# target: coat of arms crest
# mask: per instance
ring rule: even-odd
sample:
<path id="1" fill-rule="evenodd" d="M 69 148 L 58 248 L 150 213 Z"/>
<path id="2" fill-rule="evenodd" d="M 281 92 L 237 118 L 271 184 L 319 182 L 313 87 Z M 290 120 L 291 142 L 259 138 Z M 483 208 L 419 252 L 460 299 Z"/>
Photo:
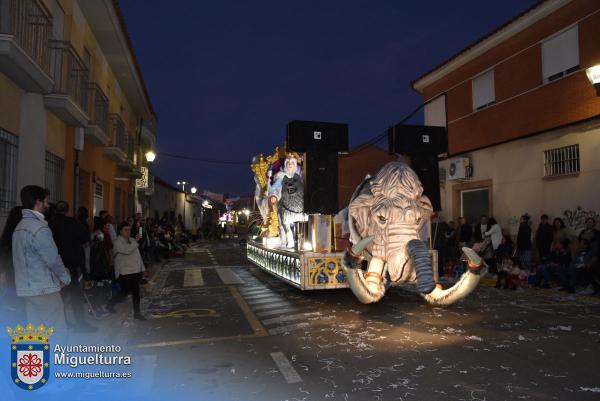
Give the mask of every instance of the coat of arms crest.
<path id="1" fill-rule="evenodd" d="M 11 374 L 13 382 L 18 386 L 26 390 L 35 390 L 46 384 L 49 378 L 50 370 L 50 345 L 48 340 L 54 331 L 52 327 L 46 328 L 43 324 L 37 327 L 29 323 L 24 329 L 21 325 L 17 325 L 14 330 L 10 326 L 7 330 L 8 334 L 11 338 Z"/>

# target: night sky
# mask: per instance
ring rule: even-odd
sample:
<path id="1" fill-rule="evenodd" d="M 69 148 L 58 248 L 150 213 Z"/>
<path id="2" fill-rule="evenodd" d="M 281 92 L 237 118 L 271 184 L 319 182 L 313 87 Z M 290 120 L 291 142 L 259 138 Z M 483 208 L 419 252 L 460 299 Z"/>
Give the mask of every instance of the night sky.
<path id="1" fill-rule="evenodd" d="M 286 122 L 295 119 L 344 122 L 349 124 L 351 146 L 364 142 L 403 118 L 423 101 L 410 87 L 410 82 L 535 3 L 531 0 L 459 1 L 357 1 L 353 0 L 317 1 L 207 1 L 121 0 L 121 6 L 159 121 L 155 174 L 168 181 L 187 180 L 202 189 L 228 193 L 232 196 L 252 194 L 254 186 L 249 166 L 252 155 L 270 152 L 284 141 Z M 162 157 L 161 152 L 192 157 L 237 161 L 245 164 L 216 164 Z M 411 122 L 422 123 L 422 115 L 418 115 Z"/>

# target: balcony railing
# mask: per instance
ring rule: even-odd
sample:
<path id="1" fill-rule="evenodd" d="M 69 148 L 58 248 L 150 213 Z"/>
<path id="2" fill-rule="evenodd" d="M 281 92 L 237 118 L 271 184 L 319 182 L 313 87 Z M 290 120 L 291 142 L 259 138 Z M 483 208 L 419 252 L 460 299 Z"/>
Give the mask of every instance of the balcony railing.
<path id="1" fill-rule="evenodd" d="M 108 127 L 109 117 L 109 104 L 108 99 L 100 87 L 96 83 L 90 82 L 88 84 L 88 104 L 86 109 L 90 118 L 90 125 L 98 126 L 107 136 L 109 133 Z"/>
<path id="2" fill-rule="evenodd" d="M 88 78 L 89 72 L 71 44 L 69 42 L 52 40 L 50 43 L 50 72 L 54 81 L 54 85 L 52 93 L 68 95 L 83 111 L 88 112 Z"/>
<path id="3" fill-rule="evenodd" d="M 110 140 L 109 147 L 115 147 L 119 149 L 126 155 L 128 154 L 128 141 L 124 123 L 119 115 L 112 112 L 109 116 L 109 136 Z"/>
<path id="4" fill-rule="evenodd" d="M 135 142 L 134 137 L 130 135 L 127 135 L 128 144 L 127 142 L 128 149 L 127 153 L 128 157 L 128 161 L 129 159 L 132 163 L 134 162 Z"/>
<path id="5" fill-rule="evenodd" d="M 49 50 L 49 41 L 51 36 L 52 26 L 52 19 L 50 14 L 40 0 L 0 0 L 0 34 L 4 34 L 13 35 L 15 39 L 18 43 L 28 54 L 46 73 L 50 73 Z"/>

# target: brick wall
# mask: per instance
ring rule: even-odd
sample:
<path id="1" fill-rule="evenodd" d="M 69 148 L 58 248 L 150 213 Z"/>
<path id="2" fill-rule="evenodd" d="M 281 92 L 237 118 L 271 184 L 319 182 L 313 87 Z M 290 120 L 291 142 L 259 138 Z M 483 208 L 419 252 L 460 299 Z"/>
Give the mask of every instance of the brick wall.
<path id="1" fill-rule="evenodd" d="M 600 101 L 585 75 L 585 68 L 600 63 L 600 12 L 589 17 L 579 23 L 580 71 L 561 79 L 544 85 L 542 77 L 541 40 L 600 9 L 600 0 L 575 0 L 473 60 L 425 88 L 423 94 L 426 100 L 444 92 L 448 94 L 448 112 L 449 154 L 455 154 L 488 146 L 590 118 L 600 114 Z M 471 78 L 494 66 L 496 104 L 473 114 Z"/>

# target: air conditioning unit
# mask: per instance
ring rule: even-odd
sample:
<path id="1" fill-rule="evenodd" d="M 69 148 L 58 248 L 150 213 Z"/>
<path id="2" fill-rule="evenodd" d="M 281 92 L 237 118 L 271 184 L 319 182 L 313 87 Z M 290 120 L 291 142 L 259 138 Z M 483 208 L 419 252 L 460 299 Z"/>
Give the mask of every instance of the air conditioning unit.
<path id="1" fill-rule="evenodd" d="M 451 181 L 456 180 L 463 180 L 471 177 L 472 171 L 469 158 L 463 157 L 458 157 L 449 160 L 447 171 L 447 180 Z"/>

